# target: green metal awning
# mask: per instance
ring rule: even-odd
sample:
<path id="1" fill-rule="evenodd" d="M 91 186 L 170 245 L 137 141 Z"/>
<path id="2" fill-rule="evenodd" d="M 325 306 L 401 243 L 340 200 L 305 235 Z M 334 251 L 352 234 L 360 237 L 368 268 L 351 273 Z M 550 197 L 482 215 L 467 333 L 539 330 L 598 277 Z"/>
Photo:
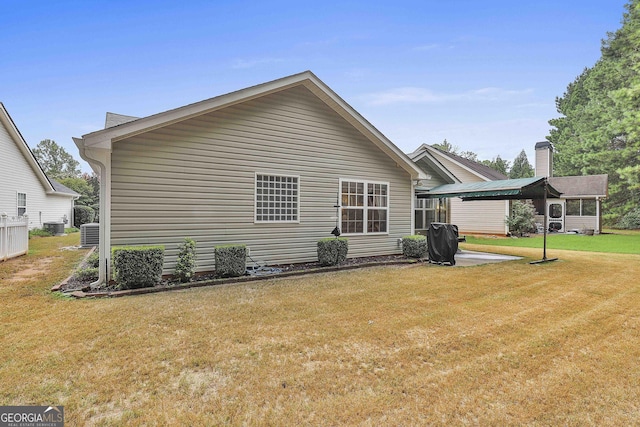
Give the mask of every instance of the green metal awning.
<path id="1" fill-rule="evenodd" d="M 459 197 L 465 200 L 507 200 L 530 199 L 558 198 L 561 193 L 550 185 L 547 181 L 545 177 L 534 177 L 532 178 L 526 178 L 481 182 L 458 184 L 446 184 L 438 186 L 426 191 L 417 193 L 417 198 L 446 198 Z"/>

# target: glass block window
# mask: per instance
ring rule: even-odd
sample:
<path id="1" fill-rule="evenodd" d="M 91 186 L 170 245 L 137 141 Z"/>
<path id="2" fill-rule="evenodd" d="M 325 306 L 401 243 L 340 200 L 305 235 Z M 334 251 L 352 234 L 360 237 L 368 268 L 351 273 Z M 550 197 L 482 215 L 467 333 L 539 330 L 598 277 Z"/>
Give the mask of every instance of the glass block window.
<path id="1" fill-rule="evenodd" d="M 17 212 L 18 216 L 22 216 L 26 214 L 27 202 L 26 197 L 27 199 L 27 197 L 26 193 L 17 193 Z"/>
<path id="2" fill-rule="evenodd" d="M 388 233 L 388 184 L 363 181 L 342 180 L 340 184 L 341 200 L 341 230 L 343 234 Z"/>
<path id="3" fill-rule="evenodd" d="M 256 174 L 255 201 L 255 222 L 299 222 L 299 176 L 284 176 L 276 175 Z"/>

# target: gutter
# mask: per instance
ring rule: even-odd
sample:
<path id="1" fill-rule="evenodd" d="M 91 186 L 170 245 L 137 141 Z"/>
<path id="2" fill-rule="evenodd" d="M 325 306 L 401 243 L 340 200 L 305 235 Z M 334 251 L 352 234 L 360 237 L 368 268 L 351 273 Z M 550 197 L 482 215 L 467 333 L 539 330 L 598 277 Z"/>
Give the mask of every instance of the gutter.
<path id="1" fill-rule="evenodd" d="M 99 169 L 100 189 L 100 211 L 101 221 L 104 217 L 104 213 L 106 208 L 104 201 L 107 196 L 106 192 L 107 174 L 107 169 L 103 162 L 89 156 L 85 149 L 84 140 L 80 138 L 72 138 L 79 151 L 81 158 L 89 163 L 94 170 Z M 108 282 L 108 251 L 106 248 L 106 225 L 101 223 L 99 229 L 99 251 L 100 255 L 99 262 L 99 275 L 98 279 L 90 284 L 92 288 Z"/>

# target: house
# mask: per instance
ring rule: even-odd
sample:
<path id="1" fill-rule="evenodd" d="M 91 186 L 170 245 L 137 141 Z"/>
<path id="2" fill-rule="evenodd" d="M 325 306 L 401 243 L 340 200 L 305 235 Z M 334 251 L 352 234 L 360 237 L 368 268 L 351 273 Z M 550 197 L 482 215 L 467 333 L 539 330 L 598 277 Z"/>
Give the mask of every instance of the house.
<path id="1" fill-rule="evenodd" d="M 187 236 L 198 241 L 198 271 L 214 270 L 214 246 L 232 243 L 247 244 L 251 257 L 273 265 L 317 260 L 317 240 L 328 236 L 337 224 L 349 241 L 349 256 L 356 257 L 400 253 L 400 237 L 413 233 L 413 198 L 415 183 L 426 176 L 406 155 L 310 71 L 280 79 L 142 118 L 109 114 L 106 128 L 74 139 L 82 156 L 101 177 L 100 271 L 105 275 L 112 245 L 165 245 L 164 274 L 173 273 L 179 244 Z"/>
<path id="2" fill-rule="evenodd" d="M 547 177 L 550 184 L 562 193 L 560 198 L 547 200 L 548 214 L 547 226 L 549 230 L 558 232 L 592 230 L 596 234 L 600 233 L 602 226 L 601 202 L 608 194 L 608 174 L 597 175 L 553 177 L 553 145 L 546 140 L 535 145 L 536 155 L 536 176 L 542 176 Z M 537 216 L 536 221 L 540 223 L 544 222 L 543 216 L 544 212 L 540 201 L 535 201 Z"/>
<path id="3" fill-rule="evenodd" d="M 59 183 L 47 177 L 35 158 L 4 105 L 0 102 L 0 214 L 5 213 L 10 217 L 28 216 L 29 229 L 40 228 L 47 222 L 53 222 L 69 224 L 73 224 L 73 211 L 74 201 L 80 195 Z"/>
<path id="4" fill-rule="evenodd" d="M 506 235 L 509 231 L 504 219 L 509 215 L 509 201 L 503 200 L 492 200 L 464 202 L 459 198 L 443 199 L 416 199 L 415 204 L 415 220 L 417 233 L 425 234 L 431 222 L 449 222 L 457 225 L 461 234 L 485 234 Z M 426 173 L 432 176 L 432 179 L 416 189 L 418 192 L 444 184 L 486 182 L 508 179 L 506 176 L 482 164 L 426 144 L 425 143 L 408 156 Z"/>

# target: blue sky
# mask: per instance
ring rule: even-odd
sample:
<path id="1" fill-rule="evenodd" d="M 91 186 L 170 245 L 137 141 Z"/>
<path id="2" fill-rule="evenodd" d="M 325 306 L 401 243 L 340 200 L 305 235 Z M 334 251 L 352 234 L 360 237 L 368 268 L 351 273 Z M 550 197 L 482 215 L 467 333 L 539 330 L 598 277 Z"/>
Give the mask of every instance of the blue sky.
<path id="1" fill-rule="evenodd" d="M 315 2 L 283 1 L 46 1 L 5 0 L 0 18 L 0 98 L 32 149 L 43 139 L 53 139 L 80 159 L 71 138 L 103 128 L 106 111 L 135 116 L 149 115 L 306 70 L 311 70 L 406 153 L 425 143 L 439 143 L 445 138 L 454 145 L 477 153 L 482 160 L 500 156 L 510 161 L 524 148 L 533 162 L 533 145 L 548 135 L 548 120 L 557 116 L 554 97 L 561 96 L 569 83 L 600 57 L 600 41 L 620 26 L 626 0 L 539 0 L 534 2 L 453 0 L 376 2 L 366 1 Z"/>

